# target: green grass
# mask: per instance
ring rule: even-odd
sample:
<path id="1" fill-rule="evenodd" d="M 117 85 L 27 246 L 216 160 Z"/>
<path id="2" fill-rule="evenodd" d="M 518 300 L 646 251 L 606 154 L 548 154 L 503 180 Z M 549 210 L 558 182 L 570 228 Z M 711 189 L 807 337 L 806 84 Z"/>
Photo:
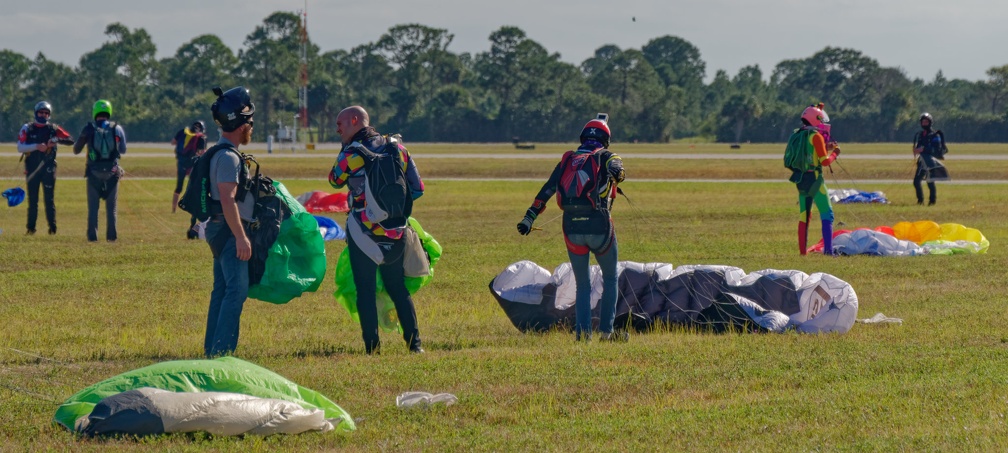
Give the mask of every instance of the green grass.
<path id="1" fill-rule="evenodd" d="M 620 198 L 614 212 L 623 260 L 680 264 L 728 264 L 752 271 L 768 268 L 829 272 L 851 283 L 860 297 L 860 319 L 880 312 L 905 319 L 903 326 L 856 326 L 846 335 L 713 334 L 676 329 L 634 335 L 628 344 L 575 344 L 569 332 L 522 335 L 510 323 L 486 288 L 489 281 L 509 263 L 527 258 L 551 269 L 566 260 L 555 204 L 539 217 L 542 230 L 521 238 L 514 229 L 542 182 L 530 181 L 448 181 L 436 177 L 465 176 L 544 177 L 554 162 L 538 159 L 478 161 L 422 159 L 423 154 L 460 146 L 419 145 L 412 147 L 427 181 L 427 194 L 416 204 L 415 215 L 445 248 L 433 283 L 414 296 L 427 355 L 409 356 L 400 337 L 383 334 L 383 356 L 364 356 L 359 328 L 333 300 L 332 268 L 344 244 L 328 242 L 329 276 L 319 291 L 278 307 L 250 299 L 245 305 L 238 355 L 324 394 L 358 418 L 357 432 L 244 438 L 180 435 L 134 440 L 80 440 L 50 422 L 56 407 L 73 393 L 99 380 L 158 361 L 200 358 L 211 279 L 210 253 L 204 242 L 184 240 L 187 216 L 168 212 L 173 180 L 127 178 L 121 187 L 118 243 L 87 244 L 84 234 L 86 210 L 79 158 L 61 156 L 57 196 L 59 235 L 23 236 L 25 207 L 0 208 L 0 320 L 0 379 L 0 450 L 221 450 L 226 451 L 305 450 L 747 450 L 965 450 L 1002 451 L 1008 448 L 1008 329 L 1008 274 L 1006 194 L 1003 185 L 940 185 L 938 206 L 916 207 L 910 185 L 858 181 L 856 189 L 885 191 L 892 205 L 837 205 L 836 216 L 850 228 L 924 219 L 958 223 L 980 229 L 992 243 L 987 255 L 902 258 L 798 256 L 795 249 L 795 191 L 777 172 L 764 183 L 634 182 L 663 161 L 672 164 L 669 177 L 720 177 L 734 173 L 732 160 L 626 160 L 630 179 L 623 186 L 633 205 Z M 329 158 L 263 159 L 264 171 L 293 178 L 285 183 L 293 194 L 325 189 Z M 455 393 L 461 400 L 456 406 L 402 412 L 394 406 L 395 395 L 410 390 Z M 150 176 L 169 175 L 171 159 L 124 158 L 127 170 L 149 168 Z M 976 179 L 1003 179 L 1004 161 L 978 161 Z M 878 146 L 868 153 L 909 153 L 904 145 Z M 967 161 L 953 162 L 950 154 L 949 169 L 963 180 Z M 743 153 L 772 152 L 776 147 L 743 145 Z M 851 161 L 844 166 L 853 174 L 857 165 L 886 161 Z M 642 144 L 624 153 L 660 152 Z M 962 154 L 980 154 L 992 147 L 978 145 Z"/>

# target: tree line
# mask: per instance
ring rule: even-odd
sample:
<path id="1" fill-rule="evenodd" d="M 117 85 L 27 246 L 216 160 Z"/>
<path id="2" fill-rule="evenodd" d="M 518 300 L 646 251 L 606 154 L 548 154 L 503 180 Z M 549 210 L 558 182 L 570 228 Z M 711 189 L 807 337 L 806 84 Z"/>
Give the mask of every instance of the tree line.
<path id="1" fill-rule="evenodd" d="M 806 58 L 780 61 L 767 76 L 758 65 L 745 66 L 732 76 L 721 69 L 705 84 L 706 66 L 697 47 L 682 38 L 668 35 L 653 39 L 637 50 L 604 45 L 579 65 L 564 62 L 515 26 L 504 26 L 489 35 L 489 50 L 473 54 L 447 51 L 454 37 L 448 30 L 415 24 L 394 25 L 376 41 L 354 47 L 323 52 L 309 39 L 307 44 L 309 128 L 301 140 L 336 141 L 335 116 L 345 105 L 362 104 L 383 132 L 399 132 L 409 141 L 473 142 L 538 141 L 573 141 L 581 126 L 597 112 L 611 113 L 615 142 L 662 142 L 690 138 L 728 142 L 782 142 L 798 124 L 798 114 L 809 104 L 825 102 L 838 139 L 846 142 L 910 141 L 920 112 L 930 111 L 952 141 L 964 142 L 1008 142 L 1008 65 L 989 68 L 986 81 L 949 80 L 939 71 L 933 80 L 910 79 L 900 67 L 885 67 L 857 50 L 828 47 Z M 156 46 L 145 29 L 131 29 L 119 22 L 106 26 L 107 42 L 81 57 L 77 68 L 50 60 L 40 51 L 33 59 L 9 50 L 0 51 L 0 135 L 13 139 L 39 99 L 53 102 L 53 119 L 75 133 L 88 121 L 94 100 L 109 99 L 114 105 L 114 117 L 135 141 L 169 141 L 173 132 L 199 118 L 210 122 L 211 87 L 243 84 L 251 90 L 257 109 L 256 141 L 276 132 L 278 121 L 290 125 L 297 110 L 302 45 L 299 15 L 275 11 L 249 34 L 237 54 L 213 34 L 201 35 L 180 46 L 172 57 L 156 59 Z"/>

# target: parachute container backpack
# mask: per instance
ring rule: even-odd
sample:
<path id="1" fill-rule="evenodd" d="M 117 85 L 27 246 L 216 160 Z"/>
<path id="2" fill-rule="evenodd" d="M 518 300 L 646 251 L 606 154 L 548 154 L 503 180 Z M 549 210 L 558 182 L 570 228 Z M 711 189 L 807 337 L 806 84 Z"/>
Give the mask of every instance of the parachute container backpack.
<path id="1" fill-rule="evenodd" d="M 89 160 L 94 162 L 99 161 L 107 161 L 117 157 L 116 136 L 116 130 L 117 124 L 111 121 L 105 129 L 94 124 L 94 133 L 92 137 L 91 148 L 88 155 Z"/>
<path id="2" fill-rule="evenodd" d="M 600 208 L 601 204 L 598 179 L 600 166 L 599 157 L 596 153 L 586 153 L 568 152 L 563 161 L 563 167 L 558 190 L 558 201 L 562 210 L 571 212 L 590 211 Z"/>
<path id="3" fill-rule="evenodd" d="M 201 156 L 196 159 L 195 163 L 185 190 L 179 200 L 178 205 L 182 210 L 192 215 L 202 222 L 210 218 L 210 162 L 218 150 L 227 149 L 237 153 L 237 151 L 225 144 L 217 144 L 209 149 Z"/>
<path id="4" fill-rule="evenodd" d="M 365 161 L 365 195 L 367 202 L 365 213 L 370 221 L 377 223 L 384 229 L 400 228 L 406 226 L 412 210 L 413 201 L 406 176 L 399 146 L 399 135 L 388 136 L 386 146 L 378 153 L 372 152 L 365 147 L 360 146 L 361 153 Z"/>
<path id="5" fill-rule="evenodd" d="M 793 173 L 790 179 L 791 182 L 798 183 L 801 179 L 802 173 L 813 170 L 816 168 L 813 159 L 814 149 L 810 137 L 815 131 L 811 129 L 799 130 L 792 134 L 785 150 L 783 161 L 786 168 L 791 169 Z"/>

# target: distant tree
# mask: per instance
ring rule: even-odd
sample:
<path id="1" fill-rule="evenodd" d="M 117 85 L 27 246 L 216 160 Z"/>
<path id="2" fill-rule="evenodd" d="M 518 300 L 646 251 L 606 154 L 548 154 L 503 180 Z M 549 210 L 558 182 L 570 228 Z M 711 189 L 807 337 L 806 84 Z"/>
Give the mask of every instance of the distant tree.
<path id="1" fill-rule="evenodd" d="M 3 49 L 0 53 L 0 100 L 4 100 L 0 104 L 0 134 L 8 140 L 15 139 L 21 124 L 27 120 L 32 108 L 31 101 L 25 97 L 24 90 L 28 83 L 30 76 L 29 71 L 31 63 L 28 58 L 11 50 Z"/>
<path id="2" fill-rule="evenodd" d="M 987 70 L 988 79 L 984 85 L 984 90 L 990 102 L 990 113 L 996 115 L 1005 113 L 1004 109 L 1001 105 L 1002 101 L 1008 96 L 1008 65 L 993 67 Z"/>
<path id="3" fill-rule="evenodd" d="M 391 96 L 396 109 L 390 127 L 401 131 L 417 133 L 430 140 L 432 129 L 431 119 L 427 117 L 426 107 L 440 87 L 447 85 L 458 83 L 461 71 L 461 64 L 457 56 L 448 52 L 447 48 L 455 37 L 446 30 L 429 27 L 418 24 L 396 25 L 381 36 L 375 45 L 375 50 L 384 56 L 392 66 L 395 72 L 396 87 Z"/>
<path id="4" fill-rule="evenodd" d="M 300 17 L 296 14 L 288 12 L 274 12 L 269 16 L 247 36 L 244 42 L 246 49 L 239 52 L 237 74 L 250 91 L 263 127 L 257 127 L 254 132 L 259 140 L 272 133 L 275 121 L 281 117 L 280 113 L 284 112 L 283 121 L 289 124 L 294 121 L 293 115 L 296 110 L 300 83 Z M 309 43 L 309 54 L 313 56 L 318 52 L 317 47 Z"/>
<path id="5" fill-rule="evenodd" d="M 77 98 L 77 76 L 72 68 L 62 63 L 49 60 L 40 52 L 31 63 L 29 71 L 29 80 L 25 90 L 26 100 L 30 103 L 34 100 L 49 100 L 53 105 L 54 109 L 55 121 L 71 130 L 83 125 L 82 121 L 89 115 L 82 113 L 85 107 L 90 114 L 90 104 L 84 105 L 71 101 Z"/>
<path id="6" fill-rule="evenodd" d="M 697 88 L 701 85 L 706 72 L 705 63 L 702 59 L 699 49 L 688 41 L 678 37 L 667 35 L 651 40 L 640 49 L 644 57 L 656 71 L 666 86 L 677 86 L 687 89 Z"/>
<path id="7" fill-rule="evenodd" d="M 160 70 L 160 63 L 156 58 L 156 47 L 150 35 L 143 29 L 131 30 L 121 23 L 112 23 L 106 27 L 105 34 L 110 38 L 97 49 L 81 57 L 78 78 L 81 89 L 77 101 L 90 120 L 91 106 L 98 99 L 107 99 L 113 104 L 113 120 L 123 122 L 129 133 L 152 134 L 161 133 L 162 108 L 159 102 L 159 90 L 155 89 L 155 76 Z"/>
<path id="8" fill-rule="evenodd" d="M 742 134 L 746 127 L 747 123 L 757 119 L 762 115 L 763 109 L 762 105 L 754 95 L 740 94 L 736 94 L 726 101 L 722 109 L 721 116 L 725 122 L 732 126 L 734 133 L 734 142 L 739 143 L 742 139 Z"/>
<path id="9" fill-rule="evenodd" d="M 861 105 L 876 105 L 879 95 L 873 82 L 880 68 L 876 61 L 853 49 L 828 47 L 806 59 L 786 60 L 777 65 L 771 77 L 771 84 L 776 85 L 783 101 L 798 105 L 823 101 L 832 106 L 838 112 Z"/>
<path id="10" fill-rule="evenodd" d="M 224 44 L 218 36 L 210 34 L 205 34 L 197 37 L 179 47 L 173 57 L 163 62 L 165 67 L 164 80 L 160 80 L 160 85 L 166 88 L 174 86 L 178 87 L 178 101 L 184 101 L 187 97 L 197 94 L 210 93 L 213 87 L 220 86 L 226 90 L 235 84 L 233 70 L 238 64 L 238 60 L 233 51 Z"/>
<path id="11" fill-rule="evenodd" d="M 661 131 L 665 130 L 669 118 L 663 118 L 655 112 L 665 112 L 666 90 L 658 75 L 641 51 L 635 49 L 621 50 L 617 46 L 607 45 L 596 50 L 595 55 L 582 63 L 582 70 L 587 76 L 587 81 L 593 92 L 611 100 L 611 112 L 625 121 L 623 130 L 626 135 L 635 139 L 650 141 L 662 140 Z M 653 124 L 657 121 L 662 123 Z"/>

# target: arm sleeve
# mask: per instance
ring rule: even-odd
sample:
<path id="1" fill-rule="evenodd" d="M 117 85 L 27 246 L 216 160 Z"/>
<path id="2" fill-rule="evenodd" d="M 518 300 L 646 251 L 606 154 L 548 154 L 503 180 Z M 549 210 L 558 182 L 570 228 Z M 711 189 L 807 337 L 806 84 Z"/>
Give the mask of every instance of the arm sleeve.
<path id="1" fill-rule="evenodd" d="M 350 177 L 364 166 L 364 158 L 357 153 L 351 145 L 341 150 L 334 165 L 329 175 L 329 182 L 332 187 L 339 189 L 345 187 Z"/>
<path id="2" fill-rule="evenodd" d="M 614 153 L 610 153 L 606 162 L 606 168 L 610 177 L 618 183 L 624 182 L 625 177 L 625 170 L 624 170 L 621 157 Z"/>
<path id="3" fill-rule="evenodd" d="M 84 147 L 90 141 L 93 131 L 91 123 L 88 123 L 81 132 L 79 136 L 73 146 L 73 150 L 74 154 L 79 154 Z"/>
<path id="4" fill-rule="evenodd" d="M 528 214 L 534 214 L 532 217 L 534 218 L 543 212 L 546 208 L 547 203 L 552 196 L 556 193 L 558 184 L 562 170 L 561 171 L 563 160 L 560 161 L 556 166 L 548 180 L 542 187 L 537 195 L 528 211 Z M 566 154 L 563 159 L 566 159 Z"/>
<path id="5" fill-rule="evenodd" d="M 820 133 L 815 133 L 810 138 L 813 145 L 817 164 L 823 166 L 829 166 L 836 159 L 836 153 L 828 153 L 826 149 L 826 143 L 824 138 Z"/>
<path id="6" fill-rule="evenodd" d="M 419 198 L 423 195 L 425 187 L 421 178 L 417 167 L 415 163 L 412 159 L 407 149 L 401 145 L 399 145 L 400 152 L 403 160 L 406 166 L 406 177 L 411 190 L 411 195 L 414 200 Z"/>
<path id="7" fill-rule="evenodd" d="M 24 124 L 20 130 L 18 135 L 17 148 L 18 152 L 24 154 L 29 153 L 36 150 L 36 144 L 29 144 L 25 143 L 27 139 L 27 131 L 28 125 Z"/>
<path id="8" fill-rule="evenodd" d="M 59 144 L 66 145 L 73 145 L 74 143 L 72 137 L 66 130 L 59 126 L 55 126 L 55 135 Z"/>
<path id="9" fill-rule="evenodd" d="M 117 145 L 118 151 L 120 155 L 125 154 L 127 149 L 126 140 L 126 135 L 122 127 L 117 124 L 116 127 Z"/>

